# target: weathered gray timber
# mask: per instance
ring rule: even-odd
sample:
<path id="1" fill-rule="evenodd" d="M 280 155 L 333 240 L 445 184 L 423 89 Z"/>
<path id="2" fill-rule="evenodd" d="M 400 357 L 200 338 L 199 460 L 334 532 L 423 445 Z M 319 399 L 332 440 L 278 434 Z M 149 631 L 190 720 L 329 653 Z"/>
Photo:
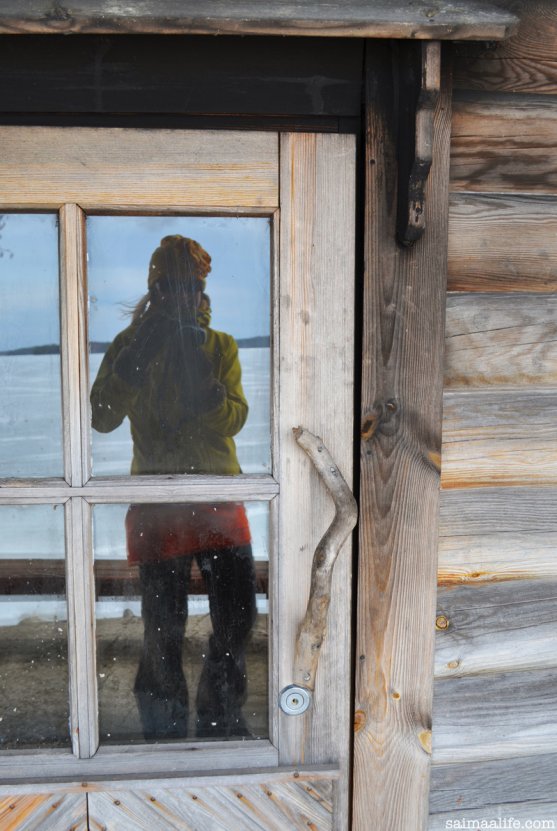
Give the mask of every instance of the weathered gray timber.
<path id="1" fill-rule="evenodd" d="M 326 2 L 322 0 L 274 0 L 268 3 L 257 0 L 206 0 L 201 6 L 197 0 L 137 0 L 133 2 L 102 0 L 77 0 L 67 7 L 49 0 L 29 0 L 23 5 L 15 0 L 3 0 L 0 4 L 0 32 L 12 33 L 129 33 L 266 34 L 401 38 L 497 39 L 507 37 L 518 23 L 516 16 L 486 0 L 462 0 L 458 3 L 444 0 L 433 5 L 427 0 L 361 0 Z"/>
<path id="2" fill-rule="evenodd" d="M 553 390 L 532 390 L 523 388 L 517 391 L 485 390 L 449 392 L 444 394 L 442 469 L 441 483 L 444 488 L 460 488 L 505 485 L 557 485 L 557 422 L 555 415 L 557 404 L 557 393 Z"/>
<path id="3" fill-rule="evenodd" d="M 454 100 L 451 157 L 451 189 L 461 191 L 547 193 L 557 193 L 557 108 L 551 96 L 538 96 L 459 93 Z"/>
<path id="4" fill-rule="evenodd" d="M 450 106 L 446 74 L 435 118 L 433 162 L 426 192 L 427 233 L 412 249 L 402 249 L 395 241 L 396 203 L 395 123 L 390 48 L 368 44 L 367 89 L 364 317 L 362 380 L 360 530 L 356 663 L 353 830 L 358 831 L 380 828 L 384 831 L 409 831 L 426 828 L 427 812 L 434 638 L 433 621 L 435 607 L 442 377 L 444 336 Z"/>
<path id="5" fill-rule="evenodd" d="M 430 812 L 435 814 L 452 811 L 458 808 L 463 810 L 487 806 L 497 806 L 503 803 L 532 801 L 536 803 L 553 803 L 557 790 L 557 754 L 552 753 L 545 755 L 540 754 L 500 760 L 455 764 L 432 765 L 431 781 Z"/>
<path id="6" fill-rule="evenodd" d="M 523 803 L 514 802 L 468 811 L 463 811 L 459 809 L 455 811 L 431 816 L 429 822 L 428 831 L 444 831 L 448 828 L 476 827 L 481 828 L 482 824 L 474 826 L 471 821 L 495 822 L 500 819 L 509 821 L 519 821 L 524 824 L 513 827 L 534 828 L 557 828 L 557 802 L 547 803 L 537 803 L 528 801 Z M 471 824 L 467 825 L 457 825 L 453 823 L 464 821 Z M 540 824 L 525 825 L 526 821 Z M 505 828 L 504 824 L 498 827 Z M 508 829 L 514 826 L 507 825 Z M 453 825 L 449 824 L 452 819 Z M 484 824 L 484 828 L 489 826 Z"/>
<path id="7" fill-rule="evenodd" d="M 550 488 L 525 488 L 489 488 L 450 492 L 446 491 L 441 494 L 440 517 L 440 538 L 488 534 L 511 534 L 519 532 L 530 532 L 553 533 L 557 532 L 557 495 L 555 490 Z"/>
<path id="8" fill-rule="evenodd" d="M 435 763 L 450 763 L 553 753 L 557 739 L 557 670 L 545 669 L 440 679 L 435 682 L 433 717 L 433 759 Z"/>
<path id="9" fill-rule="evenodd" d="M 72 831 L 88 831 L 87 814 L 87 798 L 84 793 L 52 794 L 22 794 L 0 797 L 0 828 L 12 831 L 61 831 L 61 829 L 72 829 Z"/>
<path id="10" fill-rule="evenodd" d="M 554 196 L 505 194 L 478 195 L 461 192 L 452 194 L 450 203 L 449 226 L 449 290 L 458 291 L 557 292 L 557 200 Z"/>
<path id="11" fill-rule="evenodd" d="M 270 782 L 253 785 L 247 782 L 228 787 L 204 787 L 162 789 L 148 787 L 144 790 L 121 792 L 90 793 L 88 798 L 90 828 L 108 831 L 168 831 L 179 828 L 183 831 L 290 831 L 307 831 L 308 827 L 317 831 L 332 831 L 333 782 L 329 781 Z"/>
<path id="12" fill-rule="evenodd" d="M 449 294 L 447 302 L 445 366 L 445 388 L 520 387 L 534 386 L 549 387 L 557 385 L 557 295 L 521 294 L 470 294 Z"/>
<path id="13" fill-rule="evenodd" d="M 512 4 L 513 10 L 519 15 L 520 23 L 516 34 L 500 44 L 486 43 L 470 45 L 459 44 L 456 51 L 454 86 L 458 88 L 527 93 L 557 93 L 557 7 L 554 0 L 519 0 Z"/>
<path id="14" fill-rule="evenodd" d="M 557 664 L 557 580 L 522 580 L 518 582 L 493 582 L 477 586 L 445 587 L 438 592 L 437 607 L 437 628 L 435 660 L 435 677 L 440 678 L 468 675 L 472 673 L 551 668 Z"/>

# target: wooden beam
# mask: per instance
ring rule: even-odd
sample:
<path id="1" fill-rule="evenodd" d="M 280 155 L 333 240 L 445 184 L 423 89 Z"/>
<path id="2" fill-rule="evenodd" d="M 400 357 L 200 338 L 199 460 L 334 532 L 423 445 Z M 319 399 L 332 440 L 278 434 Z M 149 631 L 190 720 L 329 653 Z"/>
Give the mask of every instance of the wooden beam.
<path id="1" fill-rule="evenodd" d="M 557 198 L 553 195 L 453 193 L 450 200 L 449 235 L 448 288 L 452 291 L 495 292 L 535 292 L 546 293 L 557 292 Z M 557 121 L 554 141 L 557 146 Z"/>
<path id="2" fill-rule="evenodd" d="M 351 2 L 316 0 L 287 0 L 231 2 L 227 0 L 147 0 L 126 3 L 121 0 L 75 0 L 70 7 L 48 0 L 28 0 L 24 5 L 15 0 L 3 0 L 0 4 L 0 32 L 9 34 L 26 33 L 92 33 L 229 34 L 275 34 L 301 36 L 318 36 L 477 40 L 497 40 L 507 37 L 516 27 L 518 21 L 515 15 L 486 0 L 462 0 L 457 4 L 443 0 L 434 4 L 426 0 L 356 0 Z"/>
<path id="3" fill-rule="evenodd" d="M 367 74 L 364 323 L 362 371 L 362 421 L 360 517 L 360 556 L 358 581 L 353 830 L 412 831 L 425 828 L 427 818 L 437 554 L 439 477 L 446 279 L 450 97 L 446 71 L 435 116 L 433 163 L 426 191 L 427 233 L 412 249 L 403 249 L 395 243 L 396 197 L 394 87 L 391 66 L 396 65 L 389 45 L 368 43 Z"/>

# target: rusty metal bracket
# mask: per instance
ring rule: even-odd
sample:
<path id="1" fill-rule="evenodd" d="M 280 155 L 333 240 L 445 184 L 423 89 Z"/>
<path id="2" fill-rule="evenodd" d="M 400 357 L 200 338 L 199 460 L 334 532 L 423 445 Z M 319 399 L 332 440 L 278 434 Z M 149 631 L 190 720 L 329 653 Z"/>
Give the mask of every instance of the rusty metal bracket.
<path id="1" fill-rule="evenodd" d="M 399 45 L 398 98 L 398 139 L 397 143 L 398 173 L 397 239 L 403 246 L 410 246 L 421 237 L 425 229 L 425 188 L 432 161 L 434 111 L 439 97 L 441 77 L 441 44 L 437 41 L 424 41 L 420 43 L 405 43 Z"/>

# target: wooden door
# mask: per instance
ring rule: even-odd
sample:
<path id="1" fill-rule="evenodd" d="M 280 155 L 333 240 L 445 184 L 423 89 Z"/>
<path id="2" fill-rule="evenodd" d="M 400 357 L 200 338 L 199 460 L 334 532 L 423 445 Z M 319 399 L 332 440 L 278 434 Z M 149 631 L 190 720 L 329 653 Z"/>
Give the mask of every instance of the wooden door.
<path id="1" fill-rule="evenodd" d="M 280 692 L 293 682 L 296 638 L 306 608 L 314 549 L 335 513 L 329 495 L 291 431 L 300 425 L 320 436 L 349 484 L 352 476 L 355 150 L 353 136 L 195 131 L 2 127 L 3 154 L 0 162 L 2 271 L 13 338 L 0 347 L 5 389 L 17 389 L 19 406 L 2 412 L 3 447 L 11 449 L 1 470 L 0 517 L 4 517 L 0 586 L 11 617 L 0 632 L 11 658 L 6 708 L 17 714 L 19 697 L 28 704 L 23 718 L 4 719 L 0 760 L 0 822 L 11 828 L 96 829 L 346 829 L 350 708 L 350 544 L 345 544 L 335 567 L 328 627 L 310 707 L 303 715 L 289 715 L 279 708 Z M 91 428 L 90 388 L 107 341 L 95 315 L 111 302 L 106 318 L 115 321 L 115 304 L 137 300 L 136 286 L 154 283 L 145 254 L 148 234 L 193 239 L 197 228 L 213 241 L 230 231 L 232 242 L 219 263 L 213 247 L 213 273 L 206 285 L 224 285 L 218 301 L 220 318 L 242 305 L 256 328 L 239 335 L 241 363 L 254 364 L 256 349 L 267 374 L 254 385 L 260 442 L 244 442 L 242 469 L 172 468 L 179 451 L 167 452 L 170 467 L 148 468 L 133 437 L 134 476 L 118 466 L 129 433 L 110 445 Z M 246 637 L 248 682 L 242 698 L 242 731 L 200 732 L 200 706 L 180 734 L 139 733 L 128 669 L 147 623 L 145 578 L 152 564 L 131 555 L 109 553 L 125 547 L 123 518 L 129 505 L 143 512 L 136 542 L 162 513 L 226 511 L 231 504 L 245 507 L 253 549 L 267 552 L 256 560 L 253 574 L 257 622 Z M 207 557 L 200 556 L 188 579 L 190 617 L 182 661 L 196 663 L 187 650 L 206 631 L 191 612 L 197 602 L 213 614 Z M 53 676 L 67 701 L 53 717 L 48 709 L 53 696 L 42 672 L 50 660 L 59 661 Z M 27 382 L 23 364 L 48 353 L 51 375 Z M 252 277 L 233 273 L 233 261 L 268 275 L 261 306 L 251 304 L 261 285 Z M 59 324 L 59 346 L 42 342 L 46 303 Z M 49 291 L 40 288 L 49 256 L 60 276 Z M 213 354 L 204 340 L 212 369 L 226 361 L 231 338 Z M 24 637 L 30 625 L 33 657 L 18 666 L 18 650 L 31 654 Z M 32 554 L 24 528 L 33 528 L 39 557 Z M 220 398 L 198 410 L 215 414 L 223 402 Z M 165 430 L 182 435 L 165 409 Z M 45 645 L 45 627 L 50 627 L 56 656 Z M 165 558 L 176 556 L 165 530 Z M 229 396 L 209 380 L 210 395 Z M 48 438 L 41 433 L 49 417 L 54 425 Z M 37 250 L 42 233 L 50 254 Z M 47 533 L 54 515 L 60 527 Z M 44 554 L 45 538 L 56 540 Z M 34 613 L 24 612 L 32 598 Z"/>

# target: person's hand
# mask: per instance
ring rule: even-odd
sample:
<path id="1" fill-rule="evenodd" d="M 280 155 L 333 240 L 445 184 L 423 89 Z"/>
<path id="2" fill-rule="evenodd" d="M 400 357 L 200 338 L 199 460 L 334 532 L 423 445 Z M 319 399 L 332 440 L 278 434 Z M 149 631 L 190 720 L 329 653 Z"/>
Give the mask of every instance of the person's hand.
<path id="1" fill-rule="evenodd" d="M 138 325 L 129 344 L 121 349 L 114 363 L 114 369 L 117 375 L 130 385 L 138 387 L 142 384 L 148 367 L 174 329 L 169 320 L 161 315 L 146 315 Z"/>

